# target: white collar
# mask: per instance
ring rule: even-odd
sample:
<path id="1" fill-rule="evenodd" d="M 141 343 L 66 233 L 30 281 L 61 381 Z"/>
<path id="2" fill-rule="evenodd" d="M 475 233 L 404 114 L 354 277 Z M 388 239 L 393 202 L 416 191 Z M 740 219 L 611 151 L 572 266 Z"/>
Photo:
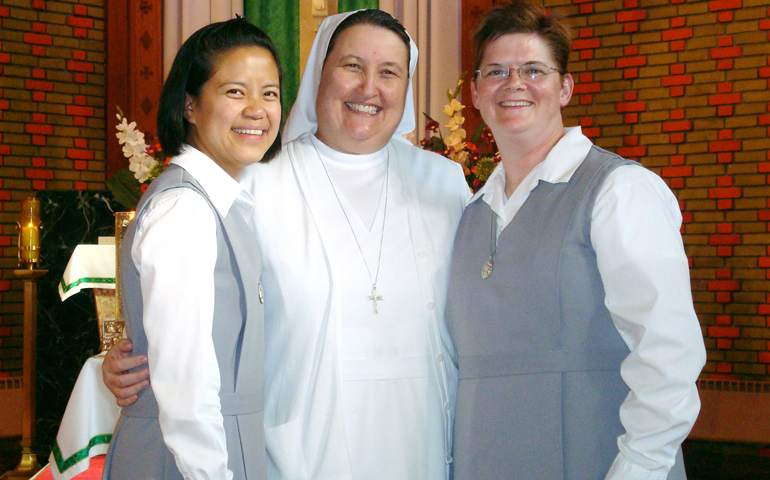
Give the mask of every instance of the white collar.
<path id="1" fill-rule="evenodd" d="M 244 190 L 242 186 L 209 157 L 197 149 L 189 145 L 184 145 L 180 154 L 172 159 L 170 163 L 181 167 L 194 177 L 206 193 L 214 206 L 222 217 L 226 216 L 233 204 L 237 202 L 238 206 L 250 217 L 254 202 L 252 195 Z"/>
<path id="2" fill-rule="evenodd" d="M 531 192 L 541 180 L 551 183 L 561 183 L 568 182 L 589 152 L 593 144 L 589 139 L 582 134 L 581 126 L 565 128 L 565 134 L 550 151 L 544 160 L 534 167 L 513 193 L 512 198 Z M 469 201 L 470 204 L 480 197 L 498 213 L 509 199 L 505 194 L 506 178 L 504 167 L 502 161 L 495 169 L 486 183 Z"/>
<path id="3" fill-rule="evenodd" d="M 387 160 L 387 145 L 380 150 L 369 154 L 351 154 L 340 152 L 332 148 L 325 144 L 314 135 L 310 135 L 309 140 L 323 160 L 332 163 L 337 167 L 352 170 L 364 170 L 375 167 L 383 163 Z"/>

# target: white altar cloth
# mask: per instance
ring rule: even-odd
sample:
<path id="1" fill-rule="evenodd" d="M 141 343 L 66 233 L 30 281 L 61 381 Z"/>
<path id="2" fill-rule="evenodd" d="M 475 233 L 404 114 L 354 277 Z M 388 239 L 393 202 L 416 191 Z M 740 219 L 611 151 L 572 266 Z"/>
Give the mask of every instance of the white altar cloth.
<path id="1" fill-rule="evenodd" d="M 104 357 L 104 352 L 87 360 L 79 375 L 69 400 L 49 459 L 51 472 L 55 480 L 68 480 L 88 469 L 91 457 L 106 454 L 116 424 L 120 414 L 116 401 L 102 381 L 101 367 Z"/>
<path id="2" fill-rule="evenodd" d="M 84 288 L 115 289 L 115 245 L 78 245 L 71 256 L 58 288 L 59 293 L 62 301 L 77 293 Z"/>

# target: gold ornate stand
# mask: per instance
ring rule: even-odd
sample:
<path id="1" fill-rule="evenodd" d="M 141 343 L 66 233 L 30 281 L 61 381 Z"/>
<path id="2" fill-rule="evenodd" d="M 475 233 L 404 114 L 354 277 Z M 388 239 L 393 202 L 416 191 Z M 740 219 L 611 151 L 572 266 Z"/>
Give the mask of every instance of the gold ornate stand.
<path id="1" fill-rule="evenodd" d="M 24 281 L 23 350 L 23 399 L 22 438 L 21 442 L 22 452 L 21 461 L 15 470 L 4 473 L 0 480 L 6 480 L 29 479 L 41 469 L 36 457 L 32 449 L 35 437 L 36 364 L 37 304 L 37 280 L 46 274 L 48 270 L 31 269 L 14 270 L 15 275 Z"/>

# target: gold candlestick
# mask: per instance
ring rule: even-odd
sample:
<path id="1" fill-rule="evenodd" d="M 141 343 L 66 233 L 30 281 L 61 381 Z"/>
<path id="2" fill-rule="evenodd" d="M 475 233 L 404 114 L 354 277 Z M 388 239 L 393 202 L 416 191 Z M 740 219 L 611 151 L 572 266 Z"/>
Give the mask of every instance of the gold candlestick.
<path id="1" fill-rule="evenodd" d="M 27 269 L 14 270 L 14 274 L 24 281 L 23 314 L 23 368 L 22 391 L 23 402 L 22 421 L 21 460 L 15 470 L 4 473 L 0 480 L 16 480 L 32 478 L 41 468 L 32 449 L 35 438 L 36 376 L 37 296 L 37 279 L 45 275 L 48 271 L 35 269 L 40 257 L 40 199 L 31 197 L 22 199 L 18 235 L 18 252 L 19 266 Z"/>
<path id="2" fill-rule="evenodd" d="M 23 399 L 22 438 L 21 442 L 22 452 L 21 460 L 15 470 L 4 473 L 0 480 L 15 480 L 28 479 L 35 475 L 41 468 L 32 449 L 35 438 L 36 374 L 36 347 L 37 279 L 45 275 L 48 271 L 33 268 L 34 264 L 23 270 L 14 270 L 15 275 L 24 281 L 23 348 L 23 376 L 22 393 Z"/>
<path id="3" fill-rule="evenodd" d="M 19 266 L 29 269 L 33 269 L 39 261 L 40 251 L 40 239 L 39 235 L 40 223 L 40 203 L 39 199 L 32 197 L 22 199 L 21 204 L 21 217 L 19 222 L 18 251 Z"/>
<path id="4" fill-rule="evenodd" d="M 100 331 L 101 347 L 102 351 L 107 351 L 122 338 L 125 325 L 121 292 L 120 277 L 121 264 L 120 259 L 120 250 L 125 232 L 131 220 L 133 219 L 135 212 L 132 211 L 128 212 L 115 212 L 115 247 L 116 251 L 115 262 L 115 266 L 114 317 L 105 319 L 100 324 Z"/>

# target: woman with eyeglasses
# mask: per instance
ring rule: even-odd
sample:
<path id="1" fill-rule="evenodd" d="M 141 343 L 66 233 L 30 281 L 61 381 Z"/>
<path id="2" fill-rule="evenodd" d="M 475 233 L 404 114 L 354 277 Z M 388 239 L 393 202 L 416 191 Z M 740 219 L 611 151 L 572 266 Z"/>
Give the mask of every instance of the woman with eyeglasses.
<path id="1" fill-rule="evenodd" d="M 695 381 L 705 361 L 705 350 L 690 291 L 688 263 L 679 231 L 682 219 L 677 200 L 657 174 L 592 144 L 579 127 L 564 129 L 561 109 L 569 103 L 575 82 L 567 70 L 572 36 L 563 19 L 549 15 L 540 7 L 516 2 L 494 8 L 480 21 L 473 34 L 475 74 L 471 88 L 473 102 L 493 132 L 503 160 L 484 187 L 469 201 L 460 224 L 453 249 L 446 318 L 456 350 L 459 378 L 453 453 L 455 479 L 646 479 L 685 478 L 679 446 L 696 420 L 700 405 Z"/>

